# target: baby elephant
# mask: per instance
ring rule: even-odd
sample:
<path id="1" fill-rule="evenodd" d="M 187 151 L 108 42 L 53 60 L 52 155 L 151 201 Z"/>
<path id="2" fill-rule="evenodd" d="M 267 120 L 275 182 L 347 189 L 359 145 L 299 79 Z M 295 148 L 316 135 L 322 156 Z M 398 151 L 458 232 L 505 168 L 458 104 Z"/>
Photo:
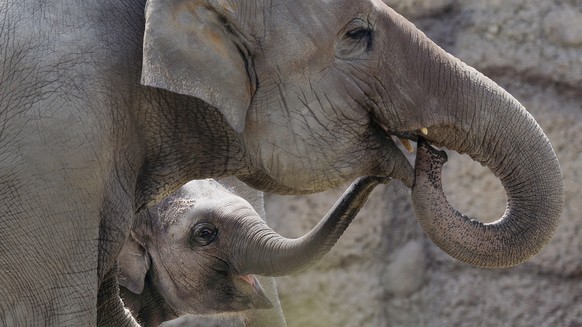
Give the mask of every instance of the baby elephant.
<path id="1" fill-rule="evenodd" d="M 246 200 L 230 192 L 214 180 L 193 181 L 187 184 L 156 206 L 141 213 L 119 257 L 121 294 L 126 305 L 144 326 L 153 326 L 186 314 L 208 315 L 252 309 L 269 308 L 271 304 L 264 294 L 254 274 L 273 276 L 283 275 L 300 270 L 312 264 L 330 250 L 363 205 L 373 188 L 380 183 L 387 183 L 389 178 L 363 177 L 354 182 L 317 226 L 303 237 L 296 239 L 284 238 L 269 228 Z"/>

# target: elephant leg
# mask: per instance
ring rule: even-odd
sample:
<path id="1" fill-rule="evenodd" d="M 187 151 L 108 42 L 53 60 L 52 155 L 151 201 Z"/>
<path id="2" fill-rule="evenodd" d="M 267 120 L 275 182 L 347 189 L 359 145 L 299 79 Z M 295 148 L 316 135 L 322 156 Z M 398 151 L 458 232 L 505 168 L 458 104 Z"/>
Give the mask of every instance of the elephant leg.
<path id="1" fill-rule="evenodd" d="M 97 296 L 96 288 L 98 284 L 97 267 L 97 225 L 92 221 L 79 218 L 93 215 L 90 211 L 75 205 L 89 200 L 85 198 L 77 201 L 76 194 L 67 187 L 60 187 L 61 193 L 52 190 L 49 192 L 43 191 L 58 183 L 52 175 L 40 176 L 9 178 L 0 174 L 0 185 L 4 186 L 0 194 L 0 282 L 0 326 L 11 326 L 15 325 L 28 326 L 90 326 L 95 324 Z M 63 198 L 71 199 L 64 204 Z"/>
<path id="2" fill-rule="evenodd" d="M 101 284 L 98 295 L 97 320 L 97 326 L 117 326 L 126 327 L 139 325 L 127 309 L 125 309 L 119 294 L 119 288 L 117 276 L 117 265 L 106 274 L 105 278 Z"/>

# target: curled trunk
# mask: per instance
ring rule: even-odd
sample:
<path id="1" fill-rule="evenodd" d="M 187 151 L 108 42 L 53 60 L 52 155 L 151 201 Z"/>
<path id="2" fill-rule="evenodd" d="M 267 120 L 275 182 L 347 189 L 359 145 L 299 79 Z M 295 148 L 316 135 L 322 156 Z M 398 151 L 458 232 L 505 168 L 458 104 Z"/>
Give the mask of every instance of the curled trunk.
<path id="1" fill-rule="evenodd" d="M 308 267 L 325 255 L 333 246 L 365 203 L 369 195 L 375 187 L 381 183 L 387 183 L 389 178 L 367 176 L 360 178 L 351 185 L 324 218 L 308 233 L 302 237 L 295 239 L 287 239 L 269 229 L 262 229 L 255 232 L 258 237 L 243 250 L 243 267 L 237 267 L 237 272 L 241 274 L 251 273 L 270 276 L 277 276 L 291 273 Z"/>
<path id="2" fill-rule="evenodd" d="M 518 101 L 497 84 L 479 72 L 447 53 L 411 24 L 389 13 L 396 24 L 391 25 L 391 38 L 385 48 L 390 57 L 400 59 L 387 62 L 383 80 L 386 85 L 383 89 L 392 90 L 386 97 L 391 100 L 386 109 L 379 108 L 374 113 L 377 120 L 393 134 L 414 139 L 424 138 L 428 143 L 468 155 L 474 160 L 489 168 L 501 182 L 507 194 L 508 206 L 504 216 L 489 225 L 465 217 L 450 206 L 444 196 L 440 182 L 440 168 L 445 159 L 420 141 L 415 170 L 415 182 L 412 188 L 413 209 L 428 236 L 447 253 L 460 260 L 482 267 L 505 267 L 520 263 L 539 251 L 550 239 L 558 224 L 563 204 L 563 184 L 561 170 L 555 153 L 548 139 L 536 121 Z"/>
<path id="3" fill-rule="evenodd" d="M 448 89 L 435 91 L 441 109 L 446 108 L 448 114 L 442 114 L 446 119 L 428 127 L 426 137 L 430 142 L 468 155 L 488 168 L 499 178 L 507 193 L 508 203 L 506 213 L 493 223 L 485 224 L 464 216 L 449 205 L 442 191 L 440 170 L 447 158 L 434 150 L 420 140 L 415 169 L 416 180 L 412 190 L 413 208 L 426 233 L 443 250 L 459 260 L 482 267 L 506 267 L 521 263 L 539 251 L 550 239 L 557 227 L 563 204 L 563 180 L 557 157 L 548 139 L 538 124 L 519 102 L 493 82 L 473 69 L 449 57 L 447 62 L 449 83 L 445 85 Z"/>
<path id="4" fill-rule="evenodd" d="M 538 252 L 549 240 L 558 224 L 560 199 L 548 199 L 543 186 L 535 187 L 543 181 L 532 181 L 534 185 L 530 183 L 508 183 L 507 178 L 503 180 L 508 193 L 508 206 L 504 215 L 497 221 L 486 224 L 462 215 L 449 204 L 443 192 L 441 180 L 441 169 L 447 158 L 445 152 L 433 149 L 425 142 L 421 140 L 418 145 L 418 152 L 416 160 L 416 180 L 413 189 L 414 210 L 424 230 L 434 243 L 450 255 L 467 263 L 483 267 L 495 268 L 516 265 L 526 260 Z"/>

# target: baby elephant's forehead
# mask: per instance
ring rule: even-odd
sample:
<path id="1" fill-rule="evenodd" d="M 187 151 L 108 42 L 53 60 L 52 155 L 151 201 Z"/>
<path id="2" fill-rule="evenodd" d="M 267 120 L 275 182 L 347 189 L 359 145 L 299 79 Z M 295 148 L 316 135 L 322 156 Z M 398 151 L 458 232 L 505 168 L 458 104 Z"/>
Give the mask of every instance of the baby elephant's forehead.
<path id="1" fill-rule="evenodd" d="M 171 226 L 181 228 L 187 227 L 198 222 L 212 222 L 218 224 L 223 224 L 228 221 L 233 221 L 239 218 L 245 217 L 254 212 L 252 207 L 246 200 L 227 192 L 221 195 L 216 194 L 212 196 L 204 196 L 196 198 L 191 197 L 175 199 L 159 214 L 160 218 L 164 221 L 165 229 Z"/>
<path id="2" fill-rule="evenodd" d="M 194 180 L 189 182 L 180 188 L 177 193 L 184 197 L 195 198 L 193 199 L 204 197 L 217 197 L 222 196 L 225 194 L 230 194 L 230 192 L 219 183 L 214 180 L 210 179 L 204 180 Z"/>
<path id="3" fill-rule="evenodd" d="M 160 220 L 162 229 L 168 231 L 173 230 L 173 231 L 190 228 L 197 223 L 202 222 L 210 222 L 218 226 L 233 223 L 247 217 L 253 217 L 257 215 L 250 203 L 241 197 L 231 192 L 214 180 L 197 180 L 189 182 L 172 195 L 164 200 L 157 208 L 157 215 Z"/>
<path id="4" fill-rule="evenodd" d="M 234 218 L 247 214 L 249 210 L 253 210 L 252 206 L 247 201 L 242 198 L 232 194 L 226 193 L 219 197 L 205 197 L 196 199 L 196 204 L 191 207 L 190 212 L 191 216 L 200 216 L 190 218 L 209 219 L 220 219 L 225 217 Z"/>

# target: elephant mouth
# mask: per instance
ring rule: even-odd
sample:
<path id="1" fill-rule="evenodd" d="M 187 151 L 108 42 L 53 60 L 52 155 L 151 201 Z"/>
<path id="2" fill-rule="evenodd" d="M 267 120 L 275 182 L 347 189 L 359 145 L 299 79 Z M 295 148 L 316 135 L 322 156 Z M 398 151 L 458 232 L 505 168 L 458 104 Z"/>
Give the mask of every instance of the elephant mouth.
<path id="1" fill-rule="evenodd" d="M 387 135 L 397 138 L 401 143 L 404 148 L 409 152 L 413 152 L 413 148 L 409 141 L 417 142 L 419 137 L 426 138 L 429 134 L 429 129 L 434 129 L 435 127 L 427 126 L 429 125 L 416 128 L 412 128 L 404 130 L 395 130 L 391 129 L 386 125 L 376 118 L 372 118 L 373 122 L 379 126 Z"/>
<path id="2" fill-rule="evenodd" d="M 450 127 L 446 126 L 438 126 L 422 127 L 414 129 L 397 131 L 388 129 L 384 125 L 379 124 L 384 131 L 392 140 L 396 144 L 400 144 L 402 149 L 410 155 L 415 154 L 418 145 L 411 144 L 412 142 L 416 143 L 423 142 L 432 147 L 441 148 L 445 148 L 462 154 L 467 152 L 462 150 L 452 149 L 446 138 L 447 131 L 450 131 Z M 403 181 L 407 187 L 412 188 L 415 178 L 414 176 L 412 179 L 412 183 L 408 183 L 408 179 Z M 416 176 L 416 165 L 413 165 L 413 172 Z"/>
<path id="3" fill-rule="evenodd" d="M 414 146 L 409 142 L 418 142 L 420 138 L 430 143 L 434 143 L 428 140 L 429 131 L 429 127 L 422 127 L 417 129 L 413 129 L 405 131 L 396 131 L 388 129 L 385 125 L 379 123 L 379 125 L 387 135 L 394 138 L 395 143 L 400 143 L 405 150 L 409 153 L 414 153 L 415 151 Z M 436 146 L 442 146 L 437 143 L 439 142 L 434 142 Z"/>
<path id="4" fill-rule="evenodd" d="M 418 134 L 423 133 L 423 135 L 427 135 L 428 131 L 428 129 L 427 128 L 423 128 L 423 132 L 418 131 L 416 132 L 386 132 L 391 135 L 395 136 L 404 148 L 410 153 L 414 153 L 414 148 L 410 142 L 410 141 L 417 142 L 420 136 Z"/>

